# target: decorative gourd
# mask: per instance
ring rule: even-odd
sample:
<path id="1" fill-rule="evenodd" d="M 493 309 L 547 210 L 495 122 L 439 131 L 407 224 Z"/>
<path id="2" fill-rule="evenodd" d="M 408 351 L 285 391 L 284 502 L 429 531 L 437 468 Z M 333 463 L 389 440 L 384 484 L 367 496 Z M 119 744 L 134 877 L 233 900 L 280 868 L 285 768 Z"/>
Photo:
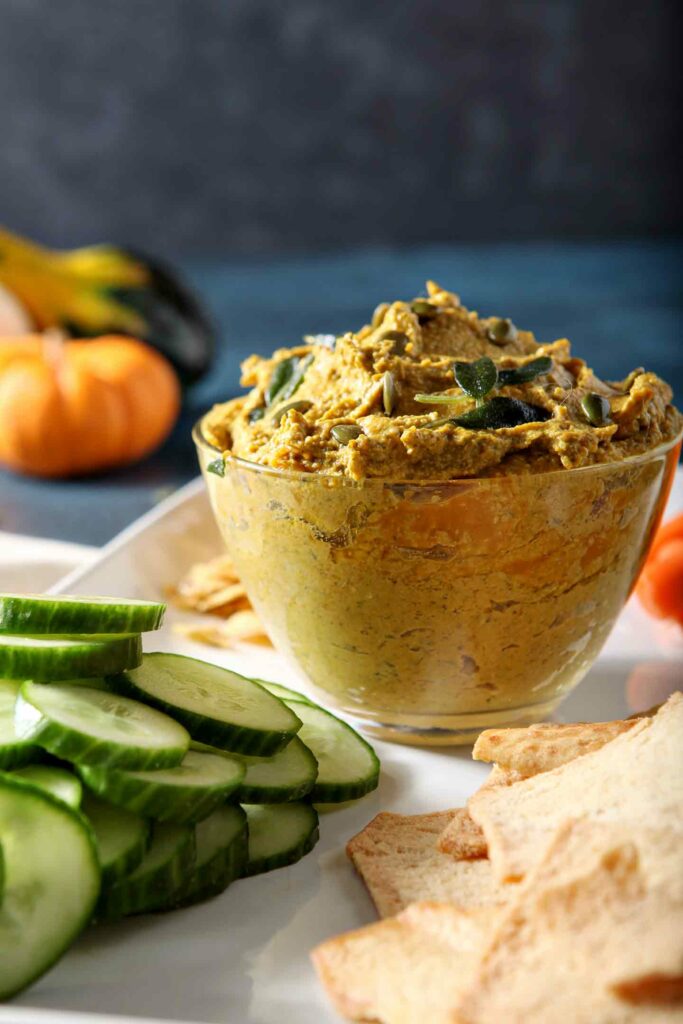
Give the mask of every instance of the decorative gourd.
<path id="1" fill-rule="evenodd" d="M 168 358 L 185 384 L 200 378 L 210 365 L 214 346 L 214 333 L 198 301 L 175 272 L 139 252 L 110 245 L 99 245 L 67 251 L 54 251 L 28 241 L 0 228 L 0 283 L 20 302 L 36 329 L 60 328 L 73 337 L 94 337 L 112 333 L 122 333 L 147 342 Z"/>
<path id="2" fill-rule="evenodd" d="M 175 422 L 180 408 L 180 385 L 171 363 L 145 343 L 123 336 L 107 336 L 89 341 L 65 340 L 55 332 L 39 336 L 0 338 L 0 464 L 17 472 L 44 477 L 69 477 L 135 462 L 152 451 L 165 439 Z"/>

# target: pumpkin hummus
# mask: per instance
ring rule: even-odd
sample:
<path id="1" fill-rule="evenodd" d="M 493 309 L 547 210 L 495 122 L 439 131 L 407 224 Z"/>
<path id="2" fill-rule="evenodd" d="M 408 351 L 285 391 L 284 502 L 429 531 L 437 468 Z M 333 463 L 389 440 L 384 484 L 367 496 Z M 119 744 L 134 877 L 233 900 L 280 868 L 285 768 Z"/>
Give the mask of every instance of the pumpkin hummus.
<path id="1" fill-rule="evenodd" d="M 677 457 L 676 440 L 683 424 L 666 382 L 639 369 L 620 382 L 600 381 L 564 340 L 538 346 L 533 335 L 497 318 L 483 319 L 461 307 L 457 297 L 429 283 L 428 298 L 379 306 L 370 325 L 337 338 L 314 337 L 304 346 L 278 350 L 270 360 L 252 356 L 243 366 L 248 395 L 215 408 L 203 419 L 198 446 L 212 504 L 235 566 L 273 642 L 332 704 L 361 721 L 375 734 L 424 744 L 468 741 L 484 727 L 533 721 L 547 715 L 588 670 L 631 591 L 662 509 Z"/>
<path id="2" fill-rule="evenodd" d="M 279 469 L 344 475 L 353 479 L 434 480 L 568 468 L 621 459 L 644 451 L 674 437 L 681 427 L 681 417 L 671 404 L 670 387 L 654 374 L 635 369 L 623 382 L 602 382 L 582 360 L 572 356 L 568 340 L 538 345 L 533 335 L 497 318 L 482 319 L 462 306 L 456 296 L 428 282 L 429 299 L 378 306 L 372 324 L 337 338 L 313 336 L 313 344 L 278 350 L 270 359 L 252 356 L 243 364 L 243 385 L 252 389 L 248 395 L 216 407 L 205 421 L 207 436 L 220 448 L 248 460 Z M 544 355 L 553 361 L 549 371 L 527 382 L 498 385 L 495 395 L 516 399 L 541 412 L 542 419 L 494 429 L 468 429 L 448 419 L 448 411 L 465 412 L 472 404 L 453 379 L 453 360 L 472 361 L 488 355 L 501 371 L 522 367 Z M 285 388 L 282 402 L 268 397 L 276 367 L 296 362 L 301 366 L 300 382 L 294 391 Z M 580 401 L 588 395 L 598 395 L 610 403 L 603 422 L 591 422 Z M 338 439 L 334 427 L 360 427 L 356 437 Z M 414 397 L 439 392 L 440 402 L 430 405 Z M 445 392 L 457 400 L 453 407 L 444 404 Z M 385 402 L 386 381 L 394 401 Z"/>

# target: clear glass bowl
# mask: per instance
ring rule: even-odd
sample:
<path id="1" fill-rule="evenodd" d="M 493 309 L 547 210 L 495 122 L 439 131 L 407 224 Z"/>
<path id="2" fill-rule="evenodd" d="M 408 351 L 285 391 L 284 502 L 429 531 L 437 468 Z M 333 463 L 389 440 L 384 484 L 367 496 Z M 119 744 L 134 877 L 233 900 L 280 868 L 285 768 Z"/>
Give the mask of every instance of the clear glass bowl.
<path id="1" fill-rule="evenodd" d="M 632 588 L 661 515 L 680 449 L 680 439 L 625 461 L 542 474 L 466 479 L 442 483 L 364 481 L 275 470 L 236 458 L 226 458 L 223 478 L 205 470 L 220 453 L 203 436 L 200 422 L 193 434 L 216 520 L 250 598 L 274 644 L 318 690 L 322 701 L 353 717 L 369 734 L 402 742 L 433 745 L 470 742 L 485 727 L 525 724 L 545 718 L 583 677 L 600 650 Z"/>

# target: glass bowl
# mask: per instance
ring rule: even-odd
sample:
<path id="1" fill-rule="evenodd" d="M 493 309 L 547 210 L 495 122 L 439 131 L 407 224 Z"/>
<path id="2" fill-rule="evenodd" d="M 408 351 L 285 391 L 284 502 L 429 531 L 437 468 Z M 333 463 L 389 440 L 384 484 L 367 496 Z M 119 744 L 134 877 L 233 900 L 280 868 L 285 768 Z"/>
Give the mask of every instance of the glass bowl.
<path id="1" fill-rule="evenodd" d="M 512 475 L 435 483 L 362 480 L 277 470 L 227 456 L 224 477 L 206 471 L 221 452 L 205 439 L 200 421 L 193 434 L 213 510 L 231 558 L 273 643 L 319 693 L 321 701 L 352 717 L 366 732 L 385 739 L 424 745 L 470 743 L 483 728 L 526 724 L 546 718 L 587 672 L 607 637 L 636 580 L 664 505 L 680 449 L 680 439 L 621 462 L 531 475 Z"/>

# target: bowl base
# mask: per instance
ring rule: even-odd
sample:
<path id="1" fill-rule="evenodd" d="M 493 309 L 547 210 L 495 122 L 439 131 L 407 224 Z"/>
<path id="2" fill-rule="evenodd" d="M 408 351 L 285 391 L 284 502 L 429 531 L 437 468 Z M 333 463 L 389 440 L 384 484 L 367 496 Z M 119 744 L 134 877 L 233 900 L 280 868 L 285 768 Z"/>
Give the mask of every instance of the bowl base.
<path id="1" fill-rule="evenodd" d="M 558 697 L 553 700 L 520 707 L 451 715 L 418 715 L 360 712 L 356 709 L 341 707 L 336 708 L 352 720 L 353 724 L 365 734 L 373 738 L 406 745 L 430 747 L 472 745 L 483 730 L 494 728 L 521 727 L 546 720 L 554 713 L 562 698 Z"/>

